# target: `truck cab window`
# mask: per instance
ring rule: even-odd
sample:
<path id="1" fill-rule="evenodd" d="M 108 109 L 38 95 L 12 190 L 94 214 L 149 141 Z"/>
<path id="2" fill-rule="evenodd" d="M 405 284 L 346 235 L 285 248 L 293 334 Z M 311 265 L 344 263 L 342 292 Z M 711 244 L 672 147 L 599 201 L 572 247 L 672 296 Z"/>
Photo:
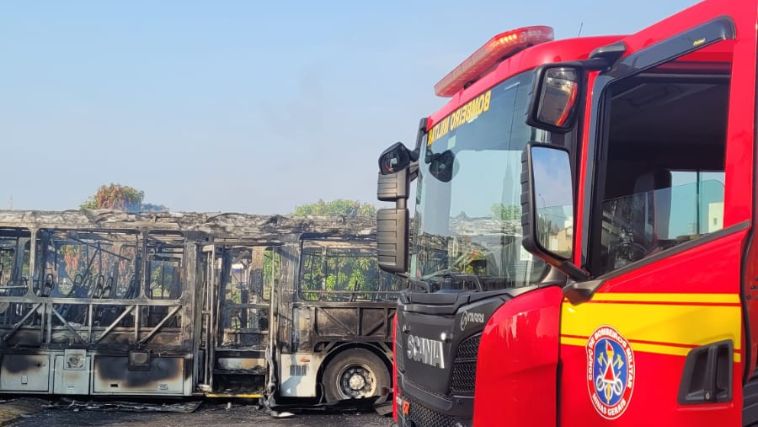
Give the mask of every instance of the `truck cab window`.
<path id="1" fill-rule="evenodd" d="M 632 77 L 623 79 L 608 88 L 606 138 L 600 146 L 600 166 L 592 227 L 590 270 L 597 275 L 610 271 L 723 228 L 724 173 L 729 85 L 729 63 L 704 62 L 685 57 Z"/>

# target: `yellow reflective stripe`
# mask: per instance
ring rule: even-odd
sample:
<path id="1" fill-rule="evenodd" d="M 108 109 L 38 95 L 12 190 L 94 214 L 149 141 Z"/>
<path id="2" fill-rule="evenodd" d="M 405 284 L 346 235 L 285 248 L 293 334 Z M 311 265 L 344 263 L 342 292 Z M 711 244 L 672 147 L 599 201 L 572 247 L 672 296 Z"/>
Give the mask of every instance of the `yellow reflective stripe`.
<path id="1" fill-rule="evenodd" d="M 564 345 L 569 345 L 576 346 L 585 347 L 587 343 L 587 339 L 585 338 L 565 337 L 562 336 L 560 339 L 560 343 Z"/>
<path id="2" fill-rule="evenodd" d="M 573 305 L 567 301 L 562 304 L 561 344 L 585 347 L 589 336 L 600 326 L 608 325 L 614 328 L 629 341 L 634 351 L 681 356 L 686 356 L 691 348 L 723 340 L 732 340 L 734 347 L 734 362 L 741 362 L 741 308 L 739 294 L 718 293 L 714 294 L 698 293 L 596 293 L 588 303 Z"/>
<path id="3" fill-rule="evenodd" d="M 741 348 L 741 306 L 678 305 L 623 303 L 587 303 L 574 306 L 569 303 L 562 304 L 561 334 L 586 337 L 590 335 L 599 327 L 605 325 L 613 327 L 628 340 L 632 341 L 636 340 L 666 344 L 697 346 L 731 338 L 737 351 Z"/>
<path id="4" fill-rule="evenodd" d="M 732 303 L 739 304 L 740 300 L 739 295 L 734 293 L 637 293 L 595 293 L 592 297 L 591 301 L 630 301 L 672 303 Z"/>
<path id="5" fill-rule="evenodd" d="M 631 341 L 630 345 L 633 351 L 638 352 L 642 352 L 680 356 L 685 357 L 691 349 L 687 348 L 670 346 L 663 344 L 642 343 Z M 562 345 L 578 346 L 583 348 L 586 347 L 587 339 L 576 338 L 572 337 L 561 337 L 560 341 Z M 733 355 L 734 362 L 737 363 L 741 361 L 741 354 L 736 350 Z"/>
<path id="6" fill-rule="evenodd" d="M 237 393 L 239 394 L 231 393 L 205 393 L 205 397 L 212 398 L 227 398 L 250 399 L 259 399 L 264 397 L 263 394 L 255 393 Z"/>

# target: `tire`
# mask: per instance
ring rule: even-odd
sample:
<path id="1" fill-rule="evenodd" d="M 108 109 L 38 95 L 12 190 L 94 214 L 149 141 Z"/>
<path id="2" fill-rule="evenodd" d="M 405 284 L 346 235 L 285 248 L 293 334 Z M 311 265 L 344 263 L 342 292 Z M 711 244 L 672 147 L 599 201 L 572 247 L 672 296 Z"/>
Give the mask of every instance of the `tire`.
<path id="1" fill-rule="evenodd" d="M 321 381 L 323 385 L 326 401 L 330 403 L 342 400 L 360 398 L 368 398 L 381 395 L 382 390 L 390 387 L 390 374 L 386 365 L 379 356 L 366 349 L 355 348 L 344 351 L 336 355 L 328 364 L 322 376 Z"/>

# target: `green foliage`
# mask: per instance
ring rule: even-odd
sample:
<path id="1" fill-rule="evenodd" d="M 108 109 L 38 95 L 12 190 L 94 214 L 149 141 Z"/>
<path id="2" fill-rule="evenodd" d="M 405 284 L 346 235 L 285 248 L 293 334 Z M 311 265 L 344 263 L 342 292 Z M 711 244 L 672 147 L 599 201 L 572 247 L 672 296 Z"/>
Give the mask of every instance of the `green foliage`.
<path id="1" fill-rule="evenodd" d="M 518 220 L 521 218 L 522 212 L 521 206 L 515 205 L 507 205 L 500 203 L 496 203 L 491 206 L 491 210 L 493 218 L 503 220 Z"/>
<path id="2" fill-rule="evenodd" d="M 301 205 L 296 207 L 292 216 L 302 217 L 309 216 L 342 216 L 353 217 L 374 216 L 376 213 L 376 208 L 373 204 L 367 203 L 363 203 L 354 200 L 338 199 L 327 202 L 319 198 L 319 202 Z"/>
<path id="3" fill-rule="evenodd" d="M 361 255 L 342 250 L 332 251 L 309 251 L 303 254 L 300 284 L 300 295 L 304 300 L 341 301 L 381 299 L 385 295 L 372 295 L 372 292 L 395 290 L 397 283 L 393 281 L 391 276 L 380 273 L 375 255 Z"/>
<path id="4" fill-rule="evenodd" d="M 276 286 L 278 284 L 279 276 L 281 269 L 281 255 L 273 249 L 267 249 L 264 253 L 263 278 L 263 287 L 262 298 L 267 301 L 270 299 L 272 286 Z"/>
<path id="5" fill-rule="evenodd" d="M 150 297 L 154 299 L 166 299 L 178 297 L 179 272 L 179 264 L 173 261 L 155 260 L 151 260 L 149 268 L 150 278 L 149 288 L 151 293 Z"/>
<path id="6" fill-rule="evenodd" d="M 148 203 L 142 203 L 140 211 L 145 212 L 165 212 L 169 211 L 169 208 L 164 205 Z"/>
<path id="7" fill-rule="evenodd" d="M 0 242 L 0 286 L 15 284 L 21 279 L 29 277 L 29 242 L 24 246 L 23 254 L 17 254 L 18 246 L 22 239 L 18 237 L 5 237 Z M 23 257 L 23 263 L 21 267 L 21 271 L 18 270 L 16 262 L 18 256 Z"/>
<path id="8" fill-rule="evenodd" d="M 143 204 L 144 196 L 144 192 L 129 186 L 111 183 L 112 184 L 100 186 L 94 195 L 93 195 L 79 206 L 83 209 L 108 209 L 119 210 L 129 212 L 151 212 L 166 211 L 169 209 L 162 205 L 147 203 Z"/>

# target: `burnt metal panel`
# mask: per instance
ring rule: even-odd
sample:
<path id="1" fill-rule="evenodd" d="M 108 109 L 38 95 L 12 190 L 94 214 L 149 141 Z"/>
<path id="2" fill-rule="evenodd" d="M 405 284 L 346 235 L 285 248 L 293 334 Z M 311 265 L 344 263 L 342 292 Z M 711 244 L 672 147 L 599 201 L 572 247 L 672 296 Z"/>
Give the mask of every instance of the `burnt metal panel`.
<path id="1" fill-rule="evenodd" d="M 304 234 L 323 236 L 354 237 L 374 236 L 375 230 L 375 218 L 371 217 L 316 216 L 310 217 L 292 217 L 226 213 L 160 212 L 129 213 L 121 211 L 99 209 L 97 210 L 43 211 L 8 211 L 0 210 L 0 227 L 24 227 L 32 229 L 50 228 L 126 230 L 180 231 L 187 235 L 191 232 L 199 234 L 189 236 L 193 241 L 198 236 L 213 236 L 216 243 L 236 242 L 254 246 L 277 246 L 288 242 L 297 243 Z"/>
<path id="2" fill-rule="evenodd" d="M 276 347 L 281 351 L 289 351 L 294 348 L 296 348 L 299 341 L 294 323 L 293 314 L 294 291 L 293 282 L 298 268 L 299 258 L 299 246 L 291 243 L 280 248 L 281 259 L 282 264 L 280 280 L 273 289 L 273 295 L 275 307 L 272 316 L 276 321 Z"/>
<path id="3" fill-rule="evenodd" d="M 95 356 L 93 370 L 94 379 L 93 384 L 93 393 L 98 394 L 168 394 L 179 395 L 183 394 L 183 387 L 185 375 L 185 361 L 183 357 L 152 357 L 148 368 L 130 369 L 128 357 L 116 356 Z"/>
<path id="4" fill-rule="evenodd" d="M 394 305 L 388 302 L 381 303 L 324 303 L 314 306 L 315 314 L 315 323 L 313 327 L 314 340 L 318 342 L 330 339 L 338 339 L 348 341 L 366 339 L 378 341 L 390 341 L 390 335 L 391 319 L 395 312 Z"/>
<path id="5" fill-rule="evenodd" d="M 265 358 L 235 357 L 219 357 L 217 361 L 219 369 L 234 371 L 241 371 L 257 373 L 265 373 Z"/>
<path id="6" fill-rule="evenodd" d="M 323 362 L 325 356 L 324 354 L 304 352 L 292 354 L 281 354 L 280 375 L 281 380 L 280 391 L 281 395 L 287 397 L 315 397 L 317 393 L 318 370 Z"/>
<path id="7" fill-rule="evenodd" d="M 49 388 L 50 364 L 50 356 L 47 354 L 3 354 L 0 370 L 0 390 L 5 391 L 30 392 L 48 392 Z"/>
<path id="8" fill-rule="evenodd" d="M 85 395 L 89 394 L 91 365 L 91 357 L 86 355 L 86 350 L 66 350 L 63 355 L 54 355 L 53 394 L 62 394 Z"/>

